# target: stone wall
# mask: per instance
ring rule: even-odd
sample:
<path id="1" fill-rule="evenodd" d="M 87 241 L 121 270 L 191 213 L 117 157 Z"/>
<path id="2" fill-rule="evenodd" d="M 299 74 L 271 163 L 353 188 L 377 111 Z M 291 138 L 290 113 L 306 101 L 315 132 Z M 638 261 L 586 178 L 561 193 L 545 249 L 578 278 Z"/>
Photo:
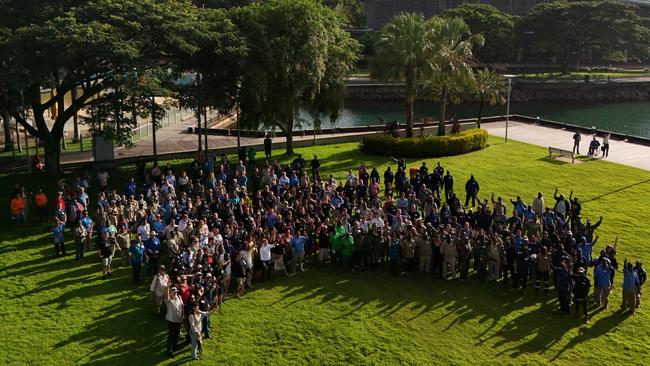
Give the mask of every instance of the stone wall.
<path id="1" fill-rule="evenodd" d="M 533 82 L 514 82 L 511 97 L 514 102 L 541 101 L 573 101 L 596 102 L 619 101 L 650 101 L 650 82 L 632 82 L 598 83 L 569 82 L 563 83 L 552 82 L 547 83 Z M 394 84 L 358 84 L 347 86 L 346 95 L 346 100 L 367 101 L 399 101 L 403 100 L 405 89 L 404 85 Z M 418 95 L 420 100 L 428 100 L 426 92 L 420 91 Z"/>

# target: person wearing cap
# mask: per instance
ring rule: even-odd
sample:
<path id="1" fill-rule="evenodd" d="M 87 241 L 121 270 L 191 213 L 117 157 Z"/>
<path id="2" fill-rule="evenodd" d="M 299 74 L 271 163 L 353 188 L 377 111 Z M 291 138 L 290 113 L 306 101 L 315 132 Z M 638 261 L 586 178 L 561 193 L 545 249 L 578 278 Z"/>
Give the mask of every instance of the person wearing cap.
<path id="1" fill-rule="evenodd" d="M 142 267 L 142 263 L 144 258 L 145 248 L 140 239 L 129 244 L 128 251 L 128 256 L 129 254 L 132 270 L 133 283 L 136 283 L 140 281 L 140 275 Z"/>
<path id="2" fill-rule="evenodd" d="M 170 284 L 170 280 L 168 275 L 165 271 L 165 266 L 160 264 L 158 272 L 154 277 L 151 283 L 150 288 L 150 292 L 152 293 L 154 301 L 154 309 L 156 314 L 160 314 L 161 310 L 161 306 L 165 299 L 168 293 Z"/>
<path id="3" fill-rule="evenodd" d="M 178 349 L 178 342 L 182 325 L 184 318 L 184 309 L 183 302 L 178 294 L 178 289 L 174 286 L 170 287 L 165 299 L 166 310 L 167 309 L 165 318 L 168 324 L 168 335 L 166 345 L 168 357 L 174 357 L 173 352 Z"/>
<path id="4" fill-rule="evenodd" d="M 585 323 L 589 321 L 588 313 L 587 309 L 588 305 L 588 296 L 591 285 L 591 283 L 589 279 L 586 275 L 584 267 L 579 267 L 577 271 L 578 273 L 573 276 L 573 301 L 575 304 L 575 315 L 578 316 L 579 312 L 579 307 L 581 304 L 583 309 L 584 315 L 584 319 Z"/>

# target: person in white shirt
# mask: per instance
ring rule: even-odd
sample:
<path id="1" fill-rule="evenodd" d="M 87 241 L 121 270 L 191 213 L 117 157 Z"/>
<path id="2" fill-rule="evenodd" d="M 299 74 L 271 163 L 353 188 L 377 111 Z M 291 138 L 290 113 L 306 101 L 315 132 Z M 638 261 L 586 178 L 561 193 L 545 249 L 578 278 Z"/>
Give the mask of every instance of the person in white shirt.
<path id="1" fill-rule="evenodd" d="M 203 319 L 211 314 L 209 312 L 200 310 L 198 305 L 194 305 L 188 319 L 189 323 L 189 327 L 191 343 L 191 356 L 194 361 L 200 359 L 200 355 L 202 347 L 202 339 L 201 334 L 203 330 Z"/>
<path id="2" fill-rule="evenodd" d="M 169 291 L 165 300 L 166 310 L 166 319 L 168 324 L 167 353 L 168 357 L 174 357 L 173 353 L 178 347 L 178 341 L 182 324 L 184 317 L 184 308 L 182 300 L 178 294 L 178 289 L 175 287 L 169 287 Z"/>
<path id="3" fill-rule="evenodd" d="M 267 239 L 263 239 L 262 244 L 259 250 L 260 260 L 262 263 L 263 270 L 262 281 L 268 279 L 270 280 L 272 276 L 273 265 L 272 260 L 271 250 L 276 246 L 269 243 Z"/>
<path id="4" fill-rule="evenodd" d="M 532 209 L 535 214 L 538 218 L 541 217 L 544 211 L 544 201 L 543 196 L 541 192 L 538 192 L 537 196 L 533 201 L 532 205 Z"/>
<path id="5" fill-rule="evenodd" d="M 142 241 L 146 241 L 149 239 L 149 235 L 151 231 L 150 225 L 147 221 L 143 220 L 141 224 L 139 225 L 137 229 L 137 234 L 141 235 Z"/>
<path id="6" fill-rule="evenodd" d="M 165 266 L 160 264 L 159 268 L 159 272 L 154 277 L 150 286 L 150 290 L 152 293 L 154 300 L 154 309 L 156 314 L 160 314 L 161 310 L 161 306 L 167 295 L 169 290 L 170 281 L 169 277 L 165 272 Z"/>

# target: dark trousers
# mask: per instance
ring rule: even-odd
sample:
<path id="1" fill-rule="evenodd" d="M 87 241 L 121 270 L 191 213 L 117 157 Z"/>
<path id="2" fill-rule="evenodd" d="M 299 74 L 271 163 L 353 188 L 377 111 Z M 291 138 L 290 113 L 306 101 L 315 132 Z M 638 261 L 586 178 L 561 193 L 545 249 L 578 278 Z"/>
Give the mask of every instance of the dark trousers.
<path id="1" fill-rule="evenodd" d="M 507 264 L 503 266 L 503 275 L 504 279 L 503 280 L 504 284 L 507 284 L 508 282 L 508 275 L 509 273 L 512 278 L 513 276 L 513 282 L 514 280 L 515 275 L 514 270 L 514 266 L 513 264 L 509 264 L 505 263 Z"/>
<path id="2" fill-rule="evenodd" d="M 539 291 L 540 288 L 542 279 L 544 282 L 544 292 L 547 293 L 549 288 L 549 273 L 547 270 L 546 272 L 536 271 L 536 275 L 535 290 Z"/>
<path id="3" fill-rule="evenodd" d="M 575 314 L 578 315 L 580 305 L 583 309 L 584 317 L 588 319 L 587 300 L 586 298 L 582 299 L 575 299 L 574 297 L 575 309 Z"/>
<path id="4" fill-rule="evenodd" d="M 177 347 L 182 323 L 177 323 L 168 321 L 168 330 L 167 347 L 167 351 L 170 355 Z"/>
<path id="5" fill-rule="evenodd" d="M 262 276 L 262 281 L 269 280 L 273 279 L 272 278 L 273 266 L 273 262 L 270 260 L 266 261 L 262 261 L 262 269 L 263 267 Z"/>
<path id="6" fill-rule="evenodd" d="M 85 241 L 81 240 L 77 240 L 75 243 L 75 247 L 76 251 L 75 259 L 78 260 L 82 259 L 84 256 L 85 245 Z"/>
<path id="7" fill-rule="evenodd" d="M 514 279 L 514 285 L 513 283 L 514 288 L 518 288 L 520 285 L 522 289 L 525 289 L 527 285 L 528 279 L 528 271 L 518 271 L 515 278 Z"/>
<path id="8" fill-rule="evenodd" d="M 48 212 L 47 207 L 38 207 L 37 209 L 39 217 L 41 222 L 47 222 L 49 217 L 48 216 Z"/>
<path id="9" fill-rule="evenodd" d="M 64 242 L 55 242 L 54 244 L 56 257 L 57 256 L 61 256 L 61 255 L 65 256 L 66 254 L 65 246 Z"/>
<path id="10" fill-rule="evenodd" d="M 603 147 L 603 156 L 607 157 L 608 156 L 609 148 L 609 144 L 604 144 Z"/>
<path id="11" fill-rule="evenodd" d="M 467 279 L 468 275 L 469 265 L 469 258 L 461 258 L 460 263 L 460 270 L 461 278 L 463 279 Z"/>
<path id="12" fill-rule="evenodd" d="M 469 206 L 468 205 L 471 198 L 472 203 L 472 207 L 475 207 L 475 201 L 477 198 L 477 194 L 475 193 L 468 193 L 466 197 L 465 206 Z"/>
<path id="13" fill-rule="evenodd" d="M 133 262 L 131 263 L 132 269 L 133 282 L 139 282 L 140 280 L 140 276 L 142 267 L 142 263 L 140 262 Z"/>
<path id="14" fill-rule="evenodd" d="M 390 261 L 391 271 L 393 276 L 397 276 L 399 273 L 399 260 L 397 259 L 390 259 Z"/>
<path id="15" fill-rule="evenodd" d="M 147 268 L 147 274 L 150 276 L 154 275 L 158 270 L 158 258 L 157 256 L 153 256 L 151 257 L 150 257 Z"/>
<path id="16" fill-rule="evenodd" d="M 558 296 L 558 301 L 560 305 L 560 310 L 568 315 L 570 311 L 569 306 L 569 293 L 568 289 L 563 289 L 561 288 L 557 290 Z"/>
<path id="17" fill-rule="evenodd" d="M 446 202 L 449 202 L 451 199 L 453 192 L 453 188 L 445 188 L 445 198 Z"/>
<path id="18" fill-rule="evenodd" d="M 573 151 L 574 153 L 579 154 L 579 150 L 580 140 L 574 142 Z"/>

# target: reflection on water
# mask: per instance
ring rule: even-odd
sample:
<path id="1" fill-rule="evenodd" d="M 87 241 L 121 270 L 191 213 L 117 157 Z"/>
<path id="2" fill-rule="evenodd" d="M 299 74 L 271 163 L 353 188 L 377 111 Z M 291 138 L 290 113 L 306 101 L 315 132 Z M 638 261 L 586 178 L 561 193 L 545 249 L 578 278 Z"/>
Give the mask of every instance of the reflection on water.
<path id="1" fill-rule="evenodd" d="M 511 113 L 524 115 L 589 127 L 593 126 L 599 129 L 608 130 L 626 134 L 650 137 L 650 102 L 585 103 L 568 103 L 549 102 L 545 103 L 512 103 L 511 108 Z M 359 126 L 380 124 L 380 117 L 385 121 L 394 120 L 404 122 L 404 108 L 401 102 L 347 102 L 336 124 L 338 127 Z M 416 121 L 425 117 L 431 117 L 437 120 L 439 115 L 439 106 L 432 102 L 421 102 L 416 104 L 415 109 Z M 448 110 L 456 114 L 460 118 L 475 118 L 478 113 L 478 104 L 449 105 Z M 484 116 L 505 114 L 505 105 L 484 107 Z M 305 121 L 303 128 L 312 128 L 311 117 L 302 111 L 299 116 Z M 328 119 L 323 117 L 322 128 L 332 127 Z"/>

